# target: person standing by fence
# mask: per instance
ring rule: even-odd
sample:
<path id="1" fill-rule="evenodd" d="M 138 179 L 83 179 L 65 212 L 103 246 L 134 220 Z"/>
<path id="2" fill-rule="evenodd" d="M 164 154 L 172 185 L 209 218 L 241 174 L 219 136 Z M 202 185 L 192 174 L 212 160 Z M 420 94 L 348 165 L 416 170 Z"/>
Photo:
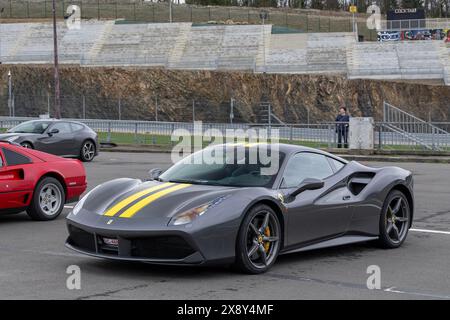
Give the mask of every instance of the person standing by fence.
<path id="1" fill-rule="evenodd" d="M 342 148 L 342 145 L 344 148 L 348 148 L 348 141 L 349 121 L 350 117 L 347 113 L 347 111 L 346 107 L 342 106 L 339 109 L 339 113 L 336 118 L 336 132 L 338 136 L 338 148 Z"/>

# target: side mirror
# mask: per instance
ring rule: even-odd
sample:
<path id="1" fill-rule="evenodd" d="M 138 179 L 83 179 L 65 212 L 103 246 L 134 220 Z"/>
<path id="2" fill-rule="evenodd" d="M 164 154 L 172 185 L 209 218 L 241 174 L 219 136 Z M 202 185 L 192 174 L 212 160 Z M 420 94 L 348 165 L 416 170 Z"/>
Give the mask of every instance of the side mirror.
<path id="1" fill-rule="evenodd" d="M 59 130 L 55 128 L 55 129 L 50 130 L 48 134 L 50 136 L 54 135 L 55 134 L 59 133 Z"/>
<path id="2" fill-rule="evenodd" d="M 312 178 L 308 178 L 303 180 L 297 188 L 297 189 L 292 192 L 289 196 L 291 197 L 295 197 L 301 193 L 307 190 L 314 190 L 321 189 L 324 185 L 324 181 L 318 179 Z"/>
<path id="3" fill-rule="evenodd" d="M 157 180 L 161 174 L 162 173 L 162 169 L 158 168 L 154 168 L 148 171 L 149 179 L 150 180 Z"/>

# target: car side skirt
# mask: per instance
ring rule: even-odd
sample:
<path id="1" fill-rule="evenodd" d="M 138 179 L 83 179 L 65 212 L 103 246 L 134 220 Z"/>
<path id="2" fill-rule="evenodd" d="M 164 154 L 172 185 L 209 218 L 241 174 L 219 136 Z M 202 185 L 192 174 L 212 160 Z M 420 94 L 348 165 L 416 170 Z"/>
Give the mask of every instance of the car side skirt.
<path id="1" fill-rule="evenodd" d="M 339 237 L 304 246 L 299 248 L 291 249 L 287 249 L 279 254 L 285 254 L 297 252 L 301 252 L 325 248 L 338 246 L 350 244 L 355 243 L 370 241 L 378 239 L 378 236 L 369 236 L 349 235 L 345 235 Z"/>

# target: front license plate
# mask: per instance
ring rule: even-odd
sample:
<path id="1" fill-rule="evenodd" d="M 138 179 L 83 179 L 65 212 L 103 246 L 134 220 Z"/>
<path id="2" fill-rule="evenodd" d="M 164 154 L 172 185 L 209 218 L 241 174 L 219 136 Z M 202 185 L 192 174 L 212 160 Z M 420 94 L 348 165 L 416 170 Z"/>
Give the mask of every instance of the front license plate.
<path id="1" fill-rule="evenodd" d="M 119 243 L 118 239 L 108 238 L 102 238 L 102 239 L 104 243 L 105 244 L 111 246 L 115 246 L 117 247 Z"/>

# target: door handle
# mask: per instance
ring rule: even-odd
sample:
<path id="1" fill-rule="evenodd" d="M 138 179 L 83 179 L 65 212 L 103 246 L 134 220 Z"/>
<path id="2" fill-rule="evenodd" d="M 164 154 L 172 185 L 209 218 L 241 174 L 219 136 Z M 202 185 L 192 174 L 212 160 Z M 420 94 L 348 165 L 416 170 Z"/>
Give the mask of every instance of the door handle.
<path id="1" fill-rule="evenodd" d="M 350 195 L 346 195 L 344 196 L 343 196 L 342 200 L 346 201 L 351 199 L 351 196 Z"/>

